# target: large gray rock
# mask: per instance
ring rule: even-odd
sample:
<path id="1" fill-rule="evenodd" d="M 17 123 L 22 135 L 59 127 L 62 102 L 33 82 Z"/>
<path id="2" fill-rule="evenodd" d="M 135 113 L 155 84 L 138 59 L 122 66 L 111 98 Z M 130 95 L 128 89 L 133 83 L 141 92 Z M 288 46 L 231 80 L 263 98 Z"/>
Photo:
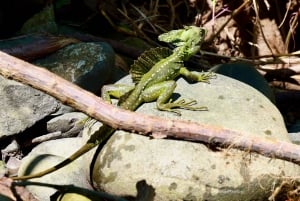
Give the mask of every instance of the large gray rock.
<path id="1" fill-rule="evenodd" d="M 94 183 L 98 188 L 117 195 L 136 195 L 136 185 L 138 181 L 144 180 L 155 188 L 155 200 L 250 200 L 267 200 L 274 186 L 279 184 L 281 176 L 297 176 L 300 172 L 300 167 L 289 162 L 265 157 L 258 154 L 245 152 L 234 149 L 223 149 L 213 150 L 202 144 L 183 141 L 160 139 L 153 139 L 121 131 L 117 131 L 101 151 L 94 169 Z M 247 136 L 256 136 L 287 141 L 289 140 L 283 120 L 278 110 L 266 97 L 248 85 L 218 74 L 217 79 L 211 80 L 211 84 L 200 83 L 190 84 L 179 78 L 175 94 L 187 99 L 196 99 L 199 105 L 208 107 L 210 111 L 192 111 L 182 110 L 182 116 L 180 117 L 168 112 L 157 111 L 155 103 L 144 104 L 136 112 L 159 116 L 168 119 L 181 119 L 233 130 L 240 132 Z M 123 83 L 129 83 L 127 78 Z M 95 127 L 100 125 L 96 123 Z"/>
<path id="2" fill-rule="evenodd" d="M 28 86 L 12 80 L 9 80 L 1 76 L 0 77 L 0 96 L 1 102 L 0 117 L 0 138 L 3 137 L 19 133 L 32 126 L 36 122 L 42 119 L 46 116 L 54 112 L 59 108 L 59 104 L 56 99 L 40 91 Z"/>
<path id="3" fill-rule="evenodd" d="M 44 67 L 66 79 L 74 83 L 75 83 L 83 88 L 92 92 L 97 92 L 101 88 L 103 84 L 107 83 L 111 78 L 113 74 L 114 70 L 114 59 L 115 55 L 113 50 L 109 44 L 100 42 L 96 43 L 82 43 L 72 44 L 65 47 L 52 54 L 47 57 L 35 61 L 35 63 Z"/>
<path id="4" fill-rule="evenodd" d="M 112 48 L 106 43 L 77 43 L 79 44 L 70 45 L 42 59 L 35 61 L 35 64 L 46 67 L 53 72 L 66 79 L 73 82 L 86 89 L 95 92 L 101 88 L 103 84 L 107 82 L 114 74 L 114 53 Z M 1 117 L 0 122 L 0 138 L 3 137 L 16 134 L 21 132 L 35 124 L 38 121 L 51 114 L 61 114 L 74 110 L 71 108 L 61 104 L 54 98 L 44 93 L 14 81 L 0 77 L 0 92 L 1 106 L 0 113 Z"/>
<path id="5" fill-rule="evenodd" d="M 267 97 L 275 104 L 275 100 L 274 93 L 270 87 L 268 83 L 264 78 L 257 70 L 254 66 L 247 63 L 237 62 L 239 63 L 234 63 L 220 64 L 213 67 L 210 71 L 230 77 L 234 79 L 236 79 L 249 85 L 256 89 L 262 93 Z"/>

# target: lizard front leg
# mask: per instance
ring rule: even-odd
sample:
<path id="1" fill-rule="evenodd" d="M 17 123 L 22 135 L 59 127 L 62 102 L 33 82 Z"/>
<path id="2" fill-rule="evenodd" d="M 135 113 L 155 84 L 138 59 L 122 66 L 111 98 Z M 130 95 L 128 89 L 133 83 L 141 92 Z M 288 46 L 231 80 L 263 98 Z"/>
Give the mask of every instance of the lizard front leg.
<path id="1" fill-rule="evenodd" d="M 172 80 L 168 81 L 166 81 L 152 85 L 152 86 L 146 88 L 141 95 L 143 102 L 152 102 L 156 100 L 156 104 L 158 109 L 163 111 L 167 111 L 176 113 L 177 115 L 181 115 L 180 111 L 174 109 L 176 108 L 180 109 L 195 110 L 207 110 L 207 107 L 196 107 L 197 102 L 196 100 L 186 101 L 184 99 L 180 99 L 176 101 L 172 101 L 171 97 L 176 87 L 176 82 Z"/>
<path id="2" fill-rule="evenodd" d="M 188 79 L 188 80 L 198 82 L 202 82 L 209 83 L 209 80 L 215 78 L 216 78 L 216 74 L 215 74 L 211 72 L 206 73 L 202 72 L 201 73 L 199 72 L 192 72 L 187 69 L 188 68 L 182 67 L 179 72 L 180 74 L 181 75 Z"/>

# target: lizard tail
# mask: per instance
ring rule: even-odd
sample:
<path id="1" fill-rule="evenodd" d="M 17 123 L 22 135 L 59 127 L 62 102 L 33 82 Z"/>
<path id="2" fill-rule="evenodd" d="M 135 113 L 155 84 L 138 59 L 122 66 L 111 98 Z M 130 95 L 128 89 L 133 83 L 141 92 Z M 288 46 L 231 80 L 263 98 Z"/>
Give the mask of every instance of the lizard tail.
<path id="1" fill-rule="evenodd" d="M 78 158 L 98 145 L 102 148 L 105 144 L 111 135 L 114 133 L 115 129 L 111 127 L 104 125 L 95 133 L 91 136 L 87 143 L 82 146 L 82 147 L 69 157 L 58 164 L 50 168 L 40 172 L 28 175 L 12 177 L 13 180 L 25 180 L 42 177 L 55 171 L 67 165 L 72 162 Z M 94 165 L 95 161 L 91 163 Z"/>
<path id="2" fill-rule="evenodd" d="M 97 145 L 91 143 L 87 143 L 78 150 L 68 158 L 56 165 L 50 168 L 40 172 L 32 174 L 29 175 L 12 177 L 13 180 L 25 180 L 42 177 L 43 176 L 51 173 L 67 165 L 78 158 L 85 153 L 89 151 Z"/>

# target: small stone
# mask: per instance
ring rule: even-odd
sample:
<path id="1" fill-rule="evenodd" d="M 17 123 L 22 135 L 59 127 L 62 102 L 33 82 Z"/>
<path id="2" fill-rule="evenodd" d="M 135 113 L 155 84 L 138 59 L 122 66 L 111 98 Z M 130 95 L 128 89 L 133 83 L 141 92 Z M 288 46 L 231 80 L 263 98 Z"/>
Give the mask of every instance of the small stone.
<path id="1" fill-rule="evenodd" d="M 21 160 L 19 158 L 15 157 L 11 156 L 13 157 L 10 157 L 6 164 L 6 166 L 8 170 L 8 175 L 11 176 L 16 176 L 19 168 L 21 164 Z"/>
<path id="2" fill-rule="evenodd" d="M 61 131 L 62 133 L 65 132 L 69 131 L 77 124 L 78 124 L 85 119 L 89 117 L 85 114 L 80 112 L 71 112 L 59 116 L 52 119 L 47 122 L 47 130 L 48 132 L 52 132 Z"/>

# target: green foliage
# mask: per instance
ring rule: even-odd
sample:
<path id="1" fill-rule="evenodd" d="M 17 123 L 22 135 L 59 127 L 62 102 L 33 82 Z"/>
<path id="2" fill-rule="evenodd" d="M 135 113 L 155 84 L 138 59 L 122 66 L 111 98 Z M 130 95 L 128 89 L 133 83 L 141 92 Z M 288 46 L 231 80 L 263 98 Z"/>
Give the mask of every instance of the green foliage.
<path id="1" fill-rule="evenodd" d="M 71 4 L 71 0 L 59 0 L 55 1 L 55 7 L 58 9 L 66 5 L 67 5 Z"/>
<path id="2" fill-rule="evenodd" d="M 43 10 L 38 13 L 34 15 L 28 20 L 24 23 L 22 27 L 20 32 L 24 34 L 40 32 L 51 33 L 57 33 L 57 26 L 55 20 L 54 10 L 53 5 L 49 5 L 51 6 L 46 6 Z"/>

